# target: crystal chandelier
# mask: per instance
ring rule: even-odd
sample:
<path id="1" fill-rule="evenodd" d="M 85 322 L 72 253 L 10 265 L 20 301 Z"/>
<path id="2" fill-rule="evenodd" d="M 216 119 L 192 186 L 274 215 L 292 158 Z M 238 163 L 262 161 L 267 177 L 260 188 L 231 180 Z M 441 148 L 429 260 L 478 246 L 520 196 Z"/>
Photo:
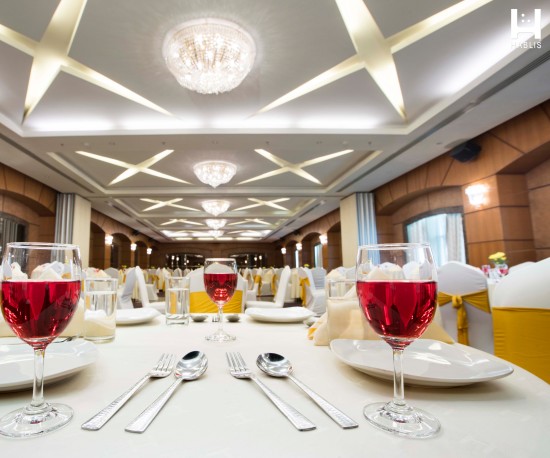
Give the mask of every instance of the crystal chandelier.
<path id="1" fill-rule="evenodd" d="M 216 94 L 230 91 L 238 86 L 250 71 L 254 62 L 256 51 L 253 39 L 247 32 L 232 22 L 216 19 L 201 19 L 184 23 L 172 29 L 166 36 L 163 46 L 163 56 L 170 71 L 182 86 L 202 94 Z"/>
<path id="2" fill-rule="evenodd" d="M 215 238 L 219 238 L 219 237 L 223 236 L 224 232 L 225 231 L 217 230 L 213 230 L 209 231 L 209 234 Z"/>
<path id="3" fill-rule="evenodd" d="M 229 201 L 221 200 L 209 200 L 207 201 L 203 201 L 201 204 L 203 208 L 207 213 L 217 216 L 225 212 L 229 209 L 230 203 Z"/>
<path id="4" fill-rule="evenodd" d="M 237 168 L 234 164 L 224 161 L 206 161 L 194 165 L 193 170 L 200 181 L 215 188 L 221 184 L 225 184 L 232 179 L 236 172 Z"/>
<path id="5" fill-rule="evenodd" d="M 207 219 L 205 222 L 207 226 L 214 230 L 217 230 L 222 228 L 226 225 L 227 221 L 226 219 Z"/>

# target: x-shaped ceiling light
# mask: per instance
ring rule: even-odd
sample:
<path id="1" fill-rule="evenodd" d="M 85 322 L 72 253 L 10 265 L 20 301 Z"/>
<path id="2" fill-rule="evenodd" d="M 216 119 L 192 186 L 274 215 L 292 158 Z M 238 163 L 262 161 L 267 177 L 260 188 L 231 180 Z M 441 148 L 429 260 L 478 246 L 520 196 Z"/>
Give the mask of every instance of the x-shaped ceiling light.
<path id="1" fill-rule="evenodd" d="M 115 184 L 133 176 L 140 172 L 148 174 L 157 177 L 182 183 L 189 184 L 188 182 L 172 176 L 149 169 L 149 167 L 171 154 L 174 150 L 165 150 L 138 164 L 131 164 L 126 162 L 111 158 L 95 154 L 82 151 L 74 151 L 78 154 L 86 156 L 100 161 L 109 163 L 117 166 L 126 168 L 127 170 L 111 181 L 109 185 Z"/>
<path id="2" fill-rule="evenodd" d="M 248 198 L 249 201 L 256 202 L 250 205 L 241 207 L 232 211 L 238 211 L 258 207 L 263 205 L 282 210 L 287 211 L 289 210 L 282 206 L 278 205 L 278 202 L 286 201 L 291 199 L 289 198 L 282 198 L 276 199 L 269 201 L 264 201 L 259 199 L 253 198 Z"/>
<path id="3" fill-rule="evenodd" d="M 356 51 L 356 54 L 281 97 L 260 110 L 257 114 L 263 113 L 325 86 L 360 70 L 366 69 L 385 96 L 402 118 L 406 120 L 406 115 L 403 98 L 393 54 L 399 51 L 492 1 L 493 0 L 464 0 L 400 32 L 388 38 L 385 38 L 363 0 L 335 0 Z"/>
<path id="4" fill-rule="evenodd" d="M 96 71 L 84 65 L 68 56 L 72 43 L 80 22 L 87 0 L 61 0 L 50 21 L 40 41 L 38 42 L 0 24 L 0 40 L 9 45 L 33 57 L 33 61 L 30 73 L 23 114 L 23 122 L 29 116 L 36 107 L 61 70 L 64 72 L 161 113 L 171 115 L 168 111 L 153 103 Z"/>
<path id="5" fill-rule="evenodd" d="M 263 149 L 255 149 L 256 152 L 272 162 L 280 166 L 280 168 L 249 179 L 241 182 L 238 184 L 243 184 L 274 176 L 288 172 L 292 173 L 316 184 L 322 184 L 318 179 L 302 169 L 302 168 L 323 162 L 353 152 L 353 150 L 349 149 L 334 153 L 319 157 L 299 163 L 294 164 L 282 159 Z"/>
<path id="6" fill-rule="evenodd" d="M 175 204 L 183 199 L 178 198 L 167 201 L 161 201 L 153 199 L 145 198 L 141 198 L 140 200 L 146 202 L 153 203 L 156 204 L 143 210 L 144 212 L 149 211 L 160 208 L 165 206 L 187 210 L 196 211 L 200 211 L 194 208 Z"/>

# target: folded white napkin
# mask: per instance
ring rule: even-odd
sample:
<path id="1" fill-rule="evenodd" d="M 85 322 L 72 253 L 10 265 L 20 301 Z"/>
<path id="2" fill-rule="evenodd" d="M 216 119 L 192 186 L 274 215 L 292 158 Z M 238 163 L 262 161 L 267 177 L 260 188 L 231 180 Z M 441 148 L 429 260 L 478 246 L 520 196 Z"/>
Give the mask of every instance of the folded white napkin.
<path id="1" fill-rule="evenodd" d="M 336 269 L 333 269 L 327 274 L 325 278 L 327 279 L 340 280 L 344 280 L 346 279 L 345 275 Z"/>
<path id="2" fill-rule="evenodd" d="M 85 269 L 85 274 L 86 278 L 110 278 L 110 276 L 103 270 L 96 268 L 89 267 Z"/>
<path id="3" fill-rule="evenodd" d="M 309 339 L 312 339 L 315 345 L 328 345 L 333 339 L 377 340 L 380 338 L 368 323 L 359 305 L 357 298 L 347 298 L 349 299 L 327 300 L 327 312 L 319 318 L 317 322 L 309 328 L 308 335 Z M 438 340 L 448 343 L 454 343 L 454 341 L 447 333 L 440 324 L 439 311 L 440 310 L 436 309 L 436 316 L 420 338 Z"/>
<path id="4" fill-rule="evenodd" d="M 43 264 L 35 268 L 31 274 L 31 279 L 50 280 L 59 280 L 63 278 L 64 268 L 64 264 L 58 261 L 53 261 L 55 262 Z"/>

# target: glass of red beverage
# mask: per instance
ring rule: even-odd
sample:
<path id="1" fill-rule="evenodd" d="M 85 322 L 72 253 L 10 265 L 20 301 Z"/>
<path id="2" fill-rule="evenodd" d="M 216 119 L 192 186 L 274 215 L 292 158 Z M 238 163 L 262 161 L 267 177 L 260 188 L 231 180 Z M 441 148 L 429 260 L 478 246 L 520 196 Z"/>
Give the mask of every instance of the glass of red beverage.
<path id="1" fill-rule="evenodd" d="M 369 404 L 364 409 L 364 415 L 370 423 L 381 429 L 404 436 L 422 438 L 433 436 L 440 430 L 440 422 L 427 412 L 412 407 L 405 402 L 402 362 L 403 351 L 417 338 L 421 336 L 433 319 L 436 309 L 437 284 L 436 267 L 429 245 L 419 243 L 403 244 L 387 244 L 367 245 L 359 247 L 357 259 L 357 292 L 360 306 L 367 320 L 376 333 L 389 344 L 393 352 L 394 380 L 394 396 L 392 401 Z"/>
<path id="2" fill-rule="evenodd" d="M 223 328 L 223 307 L 233 296 L 237 286 L 238 272 L 235 259 L 231 258 L 206 258 L 204 268 L 204 285 L 207 294 L 210 298 L 218 307 L 218 328 L 216 332 L 210 335 L 206 336 L 206 340 L 220 342 L 234 341 L 236 337 L 227 333 Z"/>
<path id="3" fill-rule="evenodd" d="M 34 351 L 34 379 L 32 401 L 25 407 L 10 413 L 0 418 L 0 434 L 11 437 L 34 437 L 58 429 L 68 423 L 73 415 L 72 408 L 63 404 L 46 402 L 43 395 L 44 367 L 44 359 L 46 348 L 66 328 L 78 306 L 81 288 L 80 276 L 81 268 L 79 249 L 76 245 L 44 243 L 8 243 L 3 256 L 0 274 L 2 292 L 0 305 L 5 321 L 19 338 L 31 346 Z"/>

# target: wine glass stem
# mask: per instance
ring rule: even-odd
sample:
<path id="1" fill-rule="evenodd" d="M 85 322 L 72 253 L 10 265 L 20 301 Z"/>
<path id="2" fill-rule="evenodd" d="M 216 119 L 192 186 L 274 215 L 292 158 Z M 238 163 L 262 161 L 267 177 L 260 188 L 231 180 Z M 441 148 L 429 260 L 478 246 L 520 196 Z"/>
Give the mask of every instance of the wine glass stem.
<path id="1" fill-rule="evenodd" d="M 404 407 L 406 404 L 404 394 L 404 381 L 402 365 L 403 348 L 394 348 L 393 351 L 394 378 L 394 394 L 393 401 L 394 405 L 400 407 Z"/>
<path id="2" fill-rule="evenodd" d="M 43 411 L 47 406 L 44 400 L 43 392 L 44 372 L 44 366 L 45 348 L 34 348 L 34 371 L 33 394 L 31 403 L 27 408 L 27 410 L 31 410 L 36 412 Z"/>
<path id="3" fill-rule="evenodd" d="M 218 305 L 218 329 L 221 333 L 223 330 L 223 305 Z"/>

